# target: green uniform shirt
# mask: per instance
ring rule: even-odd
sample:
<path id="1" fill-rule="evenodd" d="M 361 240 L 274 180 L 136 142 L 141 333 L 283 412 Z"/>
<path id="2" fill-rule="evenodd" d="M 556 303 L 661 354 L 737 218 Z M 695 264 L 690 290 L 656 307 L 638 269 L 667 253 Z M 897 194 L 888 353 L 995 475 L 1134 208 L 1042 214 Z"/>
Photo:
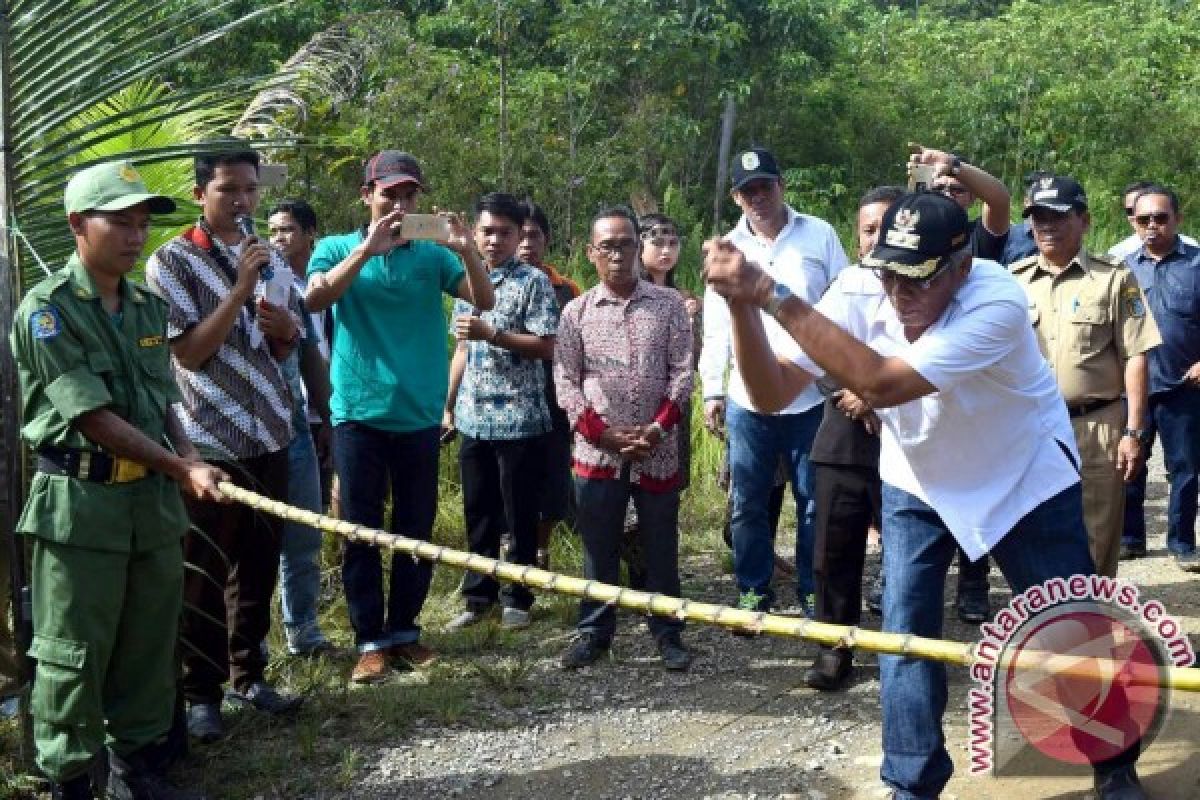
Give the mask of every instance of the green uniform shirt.
<path id="1" fill-rule="evenodd" d="M 23 420 L 22 436 L 33 451 L 46 447 L 102 450 L 71 424 L 86 412 L 106 407 L 157 442 L 163 438 L 167 408 L 180 398 L 170 370 L 166 325 L 166 303 L 148 289 L 125 280 L 121 282 L 122 305 L 119 323 L 106 312 L 92 278 L 74 254 L 64 268 L 32 288 L 18 307 L 10 337 L 21 386 Z M 187 529 L 187 519 L 177 483 L 158 473 L 127 484 L 107 484 L 36 473 L 16 531 L 79 547 L 121 552 L 150 550 L 178 540 Z"/>
<path id="2" fill-rule="evenodd" d="M 450 249 L 430 241 L 415 240 L 368 260 L 345 292 L 331 307 L 334 324 L 330 365 L 333 393 L 330 405 L 334 425 L 351 420 L 392 432 L 406 433 L 440 425 L 448 386 L 448 351 L 442 294 L 454 295 L 466 272 L 460 258 Z M 308 276 L 333 269 L 363 240 L 363 231 L 321 238 L 310 259 Z"/>

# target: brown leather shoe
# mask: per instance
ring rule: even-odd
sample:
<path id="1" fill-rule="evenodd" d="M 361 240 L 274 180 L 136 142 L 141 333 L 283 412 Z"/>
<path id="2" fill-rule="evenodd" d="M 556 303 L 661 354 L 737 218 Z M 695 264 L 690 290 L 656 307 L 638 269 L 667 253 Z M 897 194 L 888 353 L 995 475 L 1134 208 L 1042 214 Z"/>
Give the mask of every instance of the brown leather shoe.
<path id="1" fill-rule="evenodd" d="M 415 669 L 428 666 L 437 661 L 437 654 L 430 648 L 418 642 L 394 645 L 388 648 L 387 653 L 394 666 L 401 669 Z"/>
<path id="2" fill-rule="evenodd" d="M 351 674 L 350 681 L 355 684 L 370 684 L 382 682 L 387 679 L 391 671 L 388 661 L 386 652 L 381 649 L 363 653 L 353 670 Z"/>

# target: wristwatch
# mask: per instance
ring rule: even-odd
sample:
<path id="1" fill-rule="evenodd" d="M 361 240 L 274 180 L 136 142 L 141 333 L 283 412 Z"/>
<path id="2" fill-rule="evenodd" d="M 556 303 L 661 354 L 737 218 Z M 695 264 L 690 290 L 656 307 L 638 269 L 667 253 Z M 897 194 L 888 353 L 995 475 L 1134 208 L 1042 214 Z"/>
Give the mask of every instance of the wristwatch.
<path id="1" fill-rule="evenodd" d="M 1125 428 L 1123 431 L 1123 437 L 1132 437 L 1140 444 L 1144 444 L 1148 439 L 1148 431 L 1139 429 Z"/>
<path id="2" fill-rule="evenodd" d="M 956 155 L 951 154 L 951 161 L 949 167 L 949 174 L 956 177 L 958 176 L 962 165 L 962 159 Z"/>
<path id="3" fill-rule="evenodd" d="M 783 303 L 788 299 L 794 296 L 789 287 L 784 283 L 776 281 L 773 286 L 769 297 L 763 307 L 763 310 L 772 317 L 777 317 Z"/>

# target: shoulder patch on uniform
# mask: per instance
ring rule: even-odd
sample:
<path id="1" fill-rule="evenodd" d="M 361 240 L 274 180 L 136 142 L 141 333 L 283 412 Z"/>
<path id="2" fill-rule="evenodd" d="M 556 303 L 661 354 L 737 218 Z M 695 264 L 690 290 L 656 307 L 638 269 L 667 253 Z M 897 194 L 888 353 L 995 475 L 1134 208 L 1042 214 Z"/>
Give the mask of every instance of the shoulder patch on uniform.
<path id="1" fill-rule="evenodd" d="M 164 341 L 164 337 L 161 335 L 155 335 L 151 336 L 141 337 L 138 341 L 139 347 L 146 348 L 154 347 L 162 345 Z"/>
<path id="2" fill-rule="evenodd" d="M 30 316 L 31 333 L 35 339 L 52 339 L 61 333 L 62 326 L 58 311 L 51 305 L 33 312 Z"/>
<path id="3" fill-rule="evenodd" d="M 1139 288 L 1135 287 L 1129 287 L 1122 291 L 1122 301 L 1129 316 L 1136 318 L 1142 318 L 1145 314 L 1145 307 L 1143 297 Z"/>
<path id="4" fill-rule="evenodd" d="M 1090 254 L 1093 259 L 1115 267 L 1120 266 L 1125 262 L 1121 259 L 1106 253 L 1100 254 L 1095 253 Z"/>
<path id="5" fill-rule="evenodd" d="M 1035 254 L 1014 262 L 1009 265 L 1009 269 L 1014 272 L 1021 271 L 1038 262 L 1039 254 Z"/>

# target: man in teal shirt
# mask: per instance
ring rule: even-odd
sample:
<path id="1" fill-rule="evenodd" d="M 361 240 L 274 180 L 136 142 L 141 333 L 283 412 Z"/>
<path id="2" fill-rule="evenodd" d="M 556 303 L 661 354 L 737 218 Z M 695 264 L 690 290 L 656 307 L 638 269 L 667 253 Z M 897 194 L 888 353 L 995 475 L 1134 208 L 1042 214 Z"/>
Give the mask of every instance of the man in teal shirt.
<path id="1" fill-rule="evenodd" d="M 391 487 L 393 532 L 415 538 L 430 539 L 437 506 L 439 429 L 448 383 L 448 351 L 442 307 L 443 292 L 487 311 L 494 305 L 493 287 L 467 230 L 456 217 L 450 217 L 448 242 L 403 239 L 399 234 L 403 216 L 414 211 L 425 181 L 415 157 L 388 149 L 367 161 L 360 195 L 372 218 L 364 229 L 321 239 L 311 257 L 306 302 L 312 312 L 332 307 L 333 323 L 331 418 L 334 426 L 334 456 L 343 518 L 375 529 L 383 525 L 384 501 Z M 409 668 L 433 662 L 434 653 L 419 642 L 420 628 L 415 622 L 427 594 L 432 573 L 431 564 L 394 553 L 386 605 L 384 601 L 381 557 L 375 546 L 348 541 L 343 562 L 343 583 L 360 658 L 350 678 L 353 683 L 375 683 L 388 677 L 390 661 Z"/>

